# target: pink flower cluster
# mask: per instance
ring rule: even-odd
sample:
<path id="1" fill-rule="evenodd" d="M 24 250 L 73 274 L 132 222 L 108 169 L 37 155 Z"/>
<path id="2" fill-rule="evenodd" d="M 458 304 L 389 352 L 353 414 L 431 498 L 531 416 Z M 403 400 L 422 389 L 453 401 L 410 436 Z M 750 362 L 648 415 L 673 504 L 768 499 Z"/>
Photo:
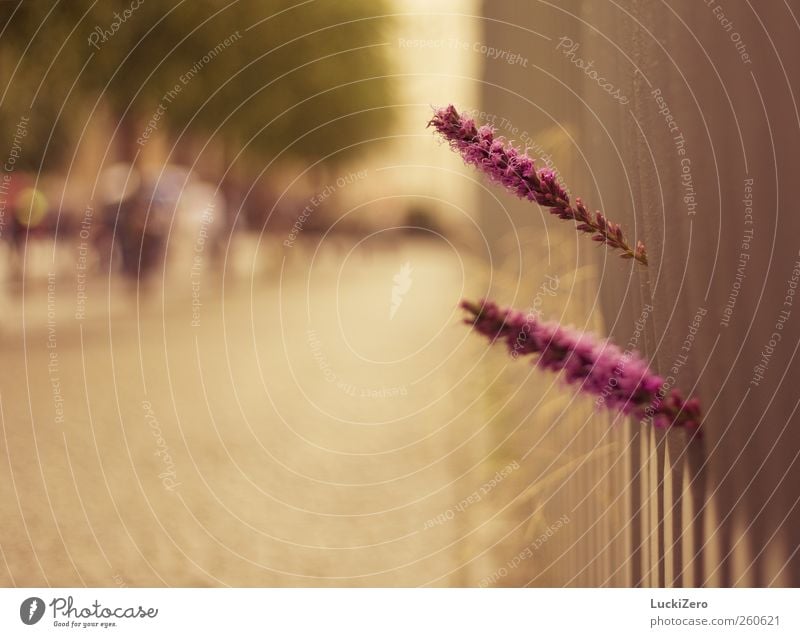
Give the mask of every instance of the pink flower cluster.
<path id="1" fill-rule="evenodd" d="M 563 373 L 567 383 L 579 386 L 579 390 L 597 396 L 598 403 L 652 423 L 659 429 L 678 425 L 695 431 L 700 426 L 701 416 L 699 401 L 695 398 L 684 400 L 680 392 L 667 386 L 661 377 L 651 372 L 646 362 L 637 355 L 625 352 L 612 343 L 589 334 L 562 327 L 555 323 L 542 322 L 517 310 L 499 308 L 496 304 L 486 301 L 476 304 L 464 300 L 461 305 L 470 314 L 464 321 L 492 341 L 504 340 L 513 355 L 538 354 L 536 365 L 543 369 Z"/>
<path id="2" fill-rule="evenodd" d="M 619 225 L 611 222 L 599 211 L 591 214 L 579 198 L 571 205 L 567 191 L 558 183 L 555 173 L 548 169 L 537 170 L 532 159 L 501 137 L 495 137 L 495 129 L 486 125 L 477 128 L 473 119 L 460 115 L 452 104 L 436 110 L 430 124 L 448 141 L 453 149 L 461 155 L 465 162 L 476 167 L 519 197 L 549 208 L 551 213 L 562 219 L 577 221 L 577 230 L 593 235 L 592 239 L 611 248 L 620 250 L 622 258 L 635 260 L 643 265 L 648 264 L 645 246 L 639 241 L 633 249 L 629 246 Z"/>

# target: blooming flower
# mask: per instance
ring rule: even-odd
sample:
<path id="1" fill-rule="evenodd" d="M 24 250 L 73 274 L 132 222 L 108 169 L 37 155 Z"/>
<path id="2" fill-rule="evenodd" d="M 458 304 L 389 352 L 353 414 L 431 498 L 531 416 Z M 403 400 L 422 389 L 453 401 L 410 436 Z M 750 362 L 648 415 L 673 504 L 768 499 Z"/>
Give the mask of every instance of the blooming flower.
<path id="1" fill-rule="evenodd" d="M 528 354 L 539 354 L 535 364 L 542 369 L 563 373 L 566 383 L 579 385 L 579 390 L 597 396 L 597 404 L 629 414 L 640 420 L 651 420 L 656 428 L 680 426 L 696 431 L 702 421 L 699 401 L 695 398 L 684 400 L 680 392 L 670 388 L 661 377 L 650 371 L 648 364 L 635 353 L 624 352 L 608 340 L 600 339 L 593 335 L 562 327 L 556 323 L 540 321 L 535 317 L 513 309 L 502 309 L 488 300 L 477 303 L 462 301 L 462 307 L 470 314 L 464 321 L 492 341 L 505 341 L 513 358 Z"/>
<path id="2" fill-rule="evenodd" d="M 452 149 L 459 153 L 466 163 L 473 165 L 519 197 L 549 208 L 551 213 L 562 219 L 577 221 L 577 230 L 593 235 L 592 240 L 622 251 L 621 258 L 634 259 L 643 265 L 648 264 L 645 246 L 639 241 L 633 249 L 629 246 L 619 225 L 611 222 L 599 211 L 592 214 L 578 197 L 572 205 L 566 191 L 559 183 L 554 172 L 548 169 L 537 170 L 533 161 L 527 154 L 506 141 L 503 137 L 495 137 L 495 129 L 486 125 L 477 128 L 473 119 L 460 115 L 452 104 L 436 110 L 429 124 L 449 142 Z"/>

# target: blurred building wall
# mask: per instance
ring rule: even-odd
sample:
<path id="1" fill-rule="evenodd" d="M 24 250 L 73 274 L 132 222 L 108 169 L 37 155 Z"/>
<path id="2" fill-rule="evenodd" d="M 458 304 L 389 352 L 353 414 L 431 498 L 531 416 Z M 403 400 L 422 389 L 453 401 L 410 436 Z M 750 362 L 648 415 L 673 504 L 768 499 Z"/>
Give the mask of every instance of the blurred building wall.
<path id="1" fill-rule="evenodd" d="M 387 70 L 394 78 L 392 103 L 385 109 L 393 124 L 385 129 L 388 139 L 372 142 L 369 152 L 353 161 L 352 170 L 369 170 L 366 185 L 371 197 L 381 202 L 381 221 L 372 223 L 366 210 L 359 219 L 367 226 L 406 225 L 426 227 L 469 240 L 469 230 L 474 209 L 476 186 L 451 177 L 461 164 L 445 152 L 431 153 L 432 130 L 425 128 L 435 106 L 454 99 L 476 103 L 479 92 L 475 84 L 480 75 L 479 58 L 464 55 L 457 43 L 474 38 L 473 34 L 480 31 L 480 3 L 476 0 L 461 3 L 454 0 L 437 3 L 435 7 L 421 0 L 391 2 L 392 19 L 381 33 L 391 63 Z M 358 207 L 365 199 L 360 191 L 352 199 L 351 204 Z"/>
<path id="2" fill-rule="evenodd" d="M 528 64 L 511 64 L 508 57 L 484 61 L 483 110 L 501 116 L 535 140 L 542 136 L 573 197 L 577 194 L 648 245 L 650 268 L 635 267 L 580 236 L 565 224 L 492 188 L 483 194 L 484 224 L 498 253 L 507 253 L 516 233 L 547 234 L 550 251 L 573 251 L 575 268 L 590 267 L 597 281 L 597 298 L 584 299 L 587 326 L 599 307 L 606 332 L 625 344 L 648 303 L 645 334 L 636 345 L 664 376 L 677 364 L 676 385 L 700 397 L 705 408 L 704 439 L 687 444 L 682 432 L 658 433 L 636 423 L 624 423 L 607 435 L 605 417 L 597 417 L 587 426 L 573 425 L 576 435 L 590 440 L 605 436 L 622 451 L 617 460 L 598 463 L 575 477 L 562 506 L 596 500 L 566 532 L 574 535 L 570 557 L 552 554 L 562 576 L 548 583 L 647 585 L 800 585 L 800 559 L 797 553 L 798 506 L 797 350 L 800 339 L 800 310 L 790 301 L 800 245 L 792 184 L 797 176 L 800 121 L 795 94 L 800 69 L 799 2 L 757 4 L 679 1 L 675 2 L 485 2 L 484 39 L 488 45 L 522 56 Z M 607 511 L 593 489 L 600 479 L 626 498 Z M 589 62 L 619 93 L 604 90 L 578 61 Z M 535 288 L 541 271 L 520 268 L 522 284 Z M 534 260 L 545 270 L 560 266 L 541 253 Z M 525 297 L 503 298 L 525 307 Z"/>

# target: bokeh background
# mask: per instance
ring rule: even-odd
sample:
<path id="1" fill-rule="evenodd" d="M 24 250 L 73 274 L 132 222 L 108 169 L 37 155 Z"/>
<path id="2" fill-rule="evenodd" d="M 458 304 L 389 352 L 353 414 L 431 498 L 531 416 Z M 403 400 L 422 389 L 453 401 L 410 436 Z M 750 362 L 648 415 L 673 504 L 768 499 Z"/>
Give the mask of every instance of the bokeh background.
<path id="1" fill-rule="evenodd" d="M 800 268 L 800 232 L 794 188 L 799 166 L 800 6 L 798 2 L 472 1 L 106 1 L 0 2 L 0 338 L 4 360 L 0 372 L 0 584 L 13 586 L 800 586 L 797 386 L 800 309 L 792 305 Z M 704 439 L 689 441 L 681 430 L 663 432 L 598 409 L 593 400 L 493 348 L 462 325 L 458 302 L 485 296 L 635 346 L 664 375 L 680 360 L 676 384 L 704 403 Z M 451 103 L 487 122 L 559 173 L 567 187 L 649 246 L 649 269 L 619 259 L 538 207 L 516 200 L 469 169 L 425 127 L 434 107 Z"/>

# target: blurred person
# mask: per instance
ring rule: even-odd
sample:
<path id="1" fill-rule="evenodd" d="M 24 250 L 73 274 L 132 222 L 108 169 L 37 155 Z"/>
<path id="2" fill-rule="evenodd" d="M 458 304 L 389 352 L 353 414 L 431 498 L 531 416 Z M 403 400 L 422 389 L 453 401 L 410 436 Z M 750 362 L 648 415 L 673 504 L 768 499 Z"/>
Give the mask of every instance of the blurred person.
<path id="1" fill-rule="evenodd" d="M 53 221 L 49 219 L 50 206 L 48 198 L 40 189 L 34 188 L 31 184 L 33 180 L 28 175 L 12 176 L 8 199 L 11 203 L 10 208 L 12 213 L 8 221 L 8 235 L 11 246 L 10 256 L 12 263 L 12 270 L 22 275 L 30 268 L 30 256 L 28 250 L 28 244 L 48 235 Z"/>
<path id="2" fill-rule="evenodd" d="M 107 259 L 101 256 L 101 261 L 112 265 L 114 255 L 118 255 L 121 273 L 127 277 L 138 279 L 147 275 L 163 262 L 170 212 L 180 196 L 175 187 L 175 179 L 171 176 L 163 180 L 155 177 L 144 178 L 134 166 L 124 162 L 111 165 L 101 173 L 101 213 L 100 230 L 97 235 L 97 246 L 102 255 L 107 255 Z"/>
<path id="3" fill-rule="evenodd" d="M 229 226 L 227 201 L 219 187 L 210 182 L 192 176 L 186 180 L 186 184 L 180 193 L 179 216 L 170 242 L 179 262 L 190 264 L 200 262 L 202 269 L 207 269 L 209 264 L 217 263 L 223 256 Z"/>

